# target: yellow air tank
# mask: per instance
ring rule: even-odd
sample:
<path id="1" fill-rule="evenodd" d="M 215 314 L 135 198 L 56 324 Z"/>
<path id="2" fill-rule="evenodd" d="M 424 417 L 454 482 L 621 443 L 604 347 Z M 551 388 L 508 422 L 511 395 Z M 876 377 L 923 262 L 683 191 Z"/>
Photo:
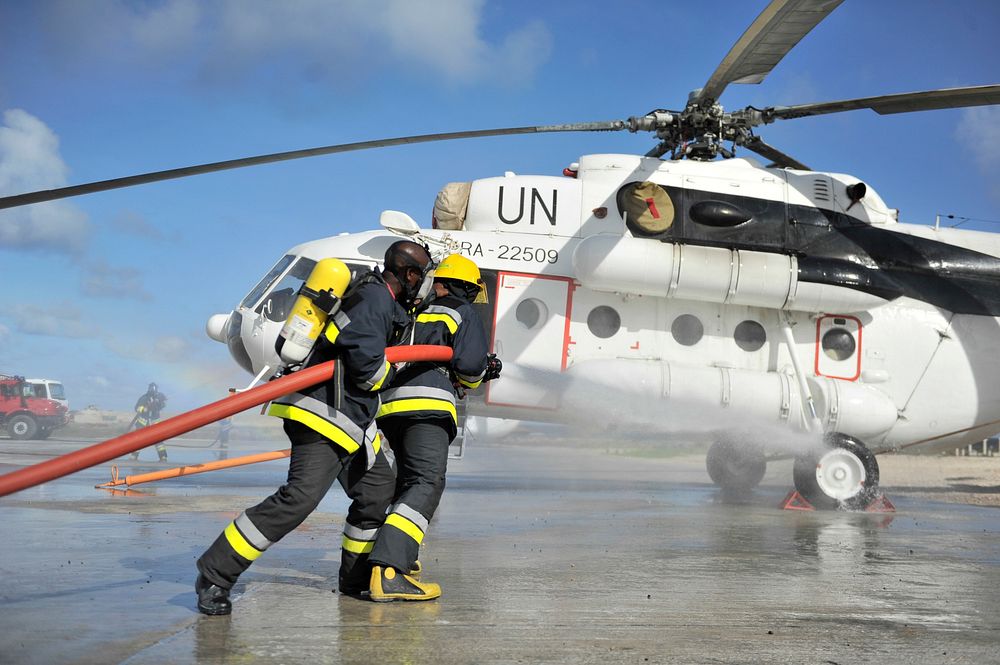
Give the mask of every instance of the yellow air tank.
<path id="1" fill-rule="evenodd" d="M 330 258 L 321 260 L 316 264 L 302 288 L 283 327 L 279 334 L 278 353 L 282 361 L 288 364 L 301 363 L 308 355 L 331 314 L 339 307 L 339 298 L 344 294 L 351 280 L 351 271 L 340 259 Z M 315 303 L 317 299 L 323 304 L 322 308 Z"/>

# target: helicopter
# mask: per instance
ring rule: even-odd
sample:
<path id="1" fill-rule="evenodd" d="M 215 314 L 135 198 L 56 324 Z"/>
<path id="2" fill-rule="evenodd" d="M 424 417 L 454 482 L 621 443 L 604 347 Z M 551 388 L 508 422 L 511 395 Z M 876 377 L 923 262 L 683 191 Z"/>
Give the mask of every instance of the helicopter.
<path id="1" fill-rule="evenodd" d="M 491 305 L 483 310 L 495 351 L 505 360 L 504 376 L 469 406 L 470 413 L 512 419 L 559 420 L 574 396 L 539 380 L 540 372 L 576 378 L 612 393 L 652 394 L 666 401 L 704 403 L 742 418 L 824 435 L 824 446 L 796 451 L 792 482 L 813 504 L 863 507 L 876 495 L 879 475 L 876 452 L 956 447 L 994 433 L 1000 423 L 1000 384 L 991 341 L 998 338 L 1000 239 L 989 233 L 903 224 L 870 184 L 846 174 L 816 171 L 759 137 L 758 129 L 775 122 L 862 109 L 888 114 L 1000 103 L 1000 85 L 955 88 L 808 104 L 727 110 L 718 102 L 730 83 L 759 83 L 805 35 L 840 4 L 840 0 L 773 0 L 747 29 L 702 88 L 692 92 L 684 106 L 611 121 L 407 136 L 245 158 L 2 198 L 3 208 L 168 179 L 297 158 L 432 141 L 554 132 L 650 132 L 656 143 L 645 155 L 589 154 L 568 165 L 561 176 L 505 175 L 446 185 L 439 194 L 433 222 L 425 229 L 402 211 L 383 212 L 382 229 L 316 240 L 289 248 L 231 313 L 214 315 L 206 325 L 210 338 L 226 344 L 236 363 L 260 380 L 279 367 L 273 345 L 295 294 L 317 260 L 336 256 L 356 268 L 375 266 L 390 243 L 402 236 L 426 243 L 438 257 L 456 251 L 475 259 L 484 273 Z M 750 488 L 759 483 L 775 450 L 723 427 L 709 449 L 706 466 L 713 481 L 726 488 Z M 765 162 L 737 155 L 738 148 L 763 157 Z"/>

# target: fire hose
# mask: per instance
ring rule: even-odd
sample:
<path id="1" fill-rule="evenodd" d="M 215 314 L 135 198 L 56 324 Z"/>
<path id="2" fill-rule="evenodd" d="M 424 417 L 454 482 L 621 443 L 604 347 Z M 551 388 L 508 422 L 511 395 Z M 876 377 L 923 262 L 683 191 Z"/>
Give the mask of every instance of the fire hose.
<path id="1" fill-rule="evenodd" d="M 0 476 L 0 497 L 20 491 L 108 461 L 190 431 L 285 395 L 331 379 L 336 361 L 330 361 L 325 363 L 299 371 L 149 426 L 67 454 Z M 444 346 L 415 345 L 386 348 L 386 358 L 390 363 L 430 361 L 444 362 L 451 359 L 452 349 Z"/>
<path id="2" fill-rule="evenodd" d="M 134 485 L 166 479 L 192 475 L 279 459 L 290 457 L 291 448 L 277 451 L 247 455 L 223 460 L 179 467 L 158 471 L 119 477 L 117 465 L 112 465 L 112 481 L 94 486 L 98 489 L 111 489 L 122 486 L 130 487 Z"/>

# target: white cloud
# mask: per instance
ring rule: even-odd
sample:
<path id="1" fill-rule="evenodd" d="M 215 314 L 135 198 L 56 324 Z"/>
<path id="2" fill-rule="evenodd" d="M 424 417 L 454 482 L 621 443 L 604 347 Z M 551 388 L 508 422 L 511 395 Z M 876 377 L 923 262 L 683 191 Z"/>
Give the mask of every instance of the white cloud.
<path id="1" fill-rule="evenodd" d="M 111 387 L 112 384 L 110 380 L 103 376 L 93 375 L 85 377 L 93 386 L 98 388 L 105 389 Z"/>
<path id="2" fill-rule="evenodd" d="M 75 338 L 85 338 L 96 337 L 99 333 L 98 328 L 84 319 L 79 309 L 67 304 L 54 304 L 43 306 L 28 304 L 18 304 L 13 306 L 10 311 L 10 315 L 13 319 L 15 329 L 23 334 Z"/>
<path id="3" fill-rule="evenodd" d="M 492 48 L 479 37 L 479 22 L 483 3 L 460 1 L 422 3 L 405 0 L 387 0 L 377 11 L 378 20 L 371 28 L 373 38 L 385 37 L 391 49 L 405 62 L 424 65 L 433 71 L 438 71 L 451 80 L 464 82 L 476 79 L 486 61 L 490 59 Z"/>
<path id="4" fill-rule="evenodd" d="M 58 136 L 41 121 L 24 110 L 12 109 L 4 112 L 0 132 L 0 195 L 9 195 L 64 186 L 68 170 L 59 153 Z M 26 248 L 75 253 L 83 250 L 89 238 L 91 231 L 86 215 L 67 202 L 56 201 L 0 211 L 0 248 Z"/>
<path id="5" fill-rule="evenodd" d="M 81 291 L 86 295 L 94 297 L 124 298 L 148 301 L 152 299 L 151 294 L 144 289 L 142 282 L 142 274 L 138 269 L 127 267 L 114 267 L 102 260 L 97 260 L 85 266 L 81 284 Z"/>
<path id="6" fill-rule="evenodd" d="M 171 61 L 171 73 L 191 64 L 215 85 L 267 74 L 279 81 L 291 75 L 311 81 L 335 83 L 384 68 L 403 69 L 435 76 L 449 83 L 464 84 L 498 80 L 512 84 L 530 80 L 551 52 L 551 35 L 540 21 L 530 21 L 506 35 L 484 36 L 483 23 L 485 0 L 438 0 L 429 4 L 406 0 L 299 0 L 284 3 L 271 0 L 226 0 L 200 4 L 192 0 L 165 0 L 155 3 L 139 3 L 122 0 L 94 0 L 86 3 L 64 0 L 48 7 L 46 26 L 52 49 L 59 49 L 68 63 L 96 57 L 113 58 L 124 52 L 155 62 Z"/>
<path id="7" fill-rule="evenodd" d="M 962 112 L 961 119 L 956 129 L 956 138 L 971 151 L 984 172 L 995 175 L 1000 167 L 1000 106 L 979 106 L 966 109 Z"/>
<path id="8" fill-rule="evenodd" d="M 179 337 L 175 336 L 164 336 L 154 340 L 152 347 L 152 359 L 158 361 L 172 363 L 189 359 L 192 351 L 191 347 L 186 341 Z"/>
<path id="9" fill-rule="evenodd" d="M 156 338 L 125 342 L 115 338 L 105 339 L 105 346 L 116 355 L 127 359 L 174 364 L 192 359 L 193 349 L 189 343 L 180 337 L 171 335 L 167 335 Z"/>
<path id="10" fill-rule="evenodd" d="M 536 20 L 513 32 L 506 37 L 501 48 L 495 51 L 492 58 L 495 62 L 485 62 L 482 68 L 483 73 L 492 70 L 505 81 L 515 85 L 526 79 L 532 78 L 540 65 L 547 60 L 552 50 L 553 40 L 551 35 L 544 23 Z"/>
<path id="11" fill-rule="evenodd" d="M 145 14 L 133 14 L 128 17 L 129 21 L 126 27 L 137 46 L 148 52 L 171 53 L 188 44 L 188 36 L 193 34 L 201 16 L 199 4 L 194 0 L 173 0 L 158 5 L 147 6 Z"/>
<path id="12" fill-rule="evenodd" d="M 41 6 L 51 40 L 50 49 L 67 56 L 66 61 L 79 63 L 84 56 L 98 56 L 119 58 L 126 52 L 130 58 L 156 56 L 165 57 L 182 52 L 191 46 L 201 15 L 197 0 L 169 0 L 153 3 L 134 3 L 121 0 L 89 0 L 85 3 L 74 0 L 56 0 Z"/>
<path id="13" fill-rule="evenodd" d="M 160 228 L 152 224 L 143 216 L 135 211 L 125 210 L 111 219 L 110 225 L 114 230 L 131 235 L 144 238 L 158 240 L 163 240 L 167 237 Z"/>

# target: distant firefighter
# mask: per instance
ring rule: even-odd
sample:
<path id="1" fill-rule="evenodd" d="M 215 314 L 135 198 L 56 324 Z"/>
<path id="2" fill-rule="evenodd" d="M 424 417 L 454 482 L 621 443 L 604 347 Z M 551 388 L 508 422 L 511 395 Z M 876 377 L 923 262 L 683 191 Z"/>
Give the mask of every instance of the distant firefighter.
<path id="1" fill-rule="evenodd" d="M 158 388 L 155 383 L 150 383 L 146 392 L 138 398 L 135 407 L 135 416 L 133 420 L 133 429 L 139 429 L 157 423 L 160 418 L 161 412 L 165 406 L 167 398 Z M 167 455 L 166 446 L 161 442 L 155 446 L 161 463 L 167 461 Z M 139 451 L 132 453 L 132 459 L 138 459 Z"/>
<path id="2" fill-rule="evenodd" d="M 228 417 L 219 421 L 219 430 L 216 441 L 219 445 L 219 459 L 228 459 L 228 446 L 233 426 L 232 418 Z"/>

